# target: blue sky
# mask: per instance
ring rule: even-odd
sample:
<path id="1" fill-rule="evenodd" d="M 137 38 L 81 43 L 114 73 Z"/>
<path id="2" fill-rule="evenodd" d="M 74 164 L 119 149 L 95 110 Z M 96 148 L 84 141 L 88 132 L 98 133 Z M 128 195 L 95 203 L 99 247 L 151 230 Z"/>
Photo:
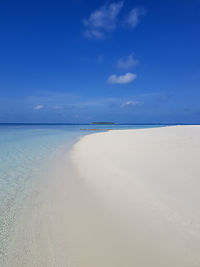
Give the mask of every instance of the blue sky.
<path id="1" fill-rule="evenodd" d="M 200 24 L 200 0 L 169 0 L 165 1 L 147 0 L 103 1 L 87 0 L 41 0 L 19 1 L 1 0 L 0 5 L 0 23 L 1 27 L 0 42 L 0 122 L 88 122 L 96 120 L 102 121 L 129 122 L 165 122 L 200 123 Z"/>

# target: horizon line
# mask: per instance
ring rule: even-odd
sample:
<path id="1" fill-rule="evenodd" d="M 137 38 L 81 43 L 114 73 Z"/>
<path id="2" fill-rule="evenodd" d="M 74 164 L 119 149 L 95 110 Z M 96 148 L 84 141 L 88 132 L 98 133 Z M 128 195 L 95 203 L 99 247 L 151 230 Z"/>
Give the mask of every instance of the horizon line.
<path id="1" fill-rule="evenodd" d="M 0 122 L 0 125 L 90 125 L 93 123 L 91 122 L 84 122 L 80 123 L 68 122 L 64 123 L 50 122 L 45 123 L 47 122 Z M 119 123 L 121 122 L 117 123 L 112 124 L 114 125 L 200 125 L 200 121 L 199 123 L 192 123 L 174 122 L 167 122 L 169 123 L 163 122 L 138 122 L 140 123 L 132 122 L 123 122 Z M 112 125 L 108 125 L 111 126 L 113 126 Z"/>

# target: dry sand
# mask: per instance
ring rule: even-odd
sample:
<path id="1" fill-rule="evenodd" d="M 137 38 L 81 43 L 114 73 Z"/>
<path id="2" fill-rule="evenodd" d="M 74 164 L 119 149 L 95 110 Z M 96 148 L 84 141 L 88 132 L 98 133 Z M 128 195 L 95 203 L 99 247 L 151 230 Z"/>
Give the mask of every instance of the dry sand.
<path id="1" fill-rule="evenodd" d="M 101 203 L 101 207 L 105 207 L 108 223 L 112 219 L 113 232 L 106 231 L 102 237 L 112 248 L 107 256 L 103 265 L 94 262 L 92 266 L 134 266 L 141 267 L 148 266 L 187 267 L 200 266 L 200 126 L 177 126 L 149 129 L 112 131 L 105 133 L 100 133 L 86 136 L 74 146 L 73 158 L 82 178 Z M 103 244 L 96 243 L 85 248 L 93 251 L 94 247 L 100 250 L 104 249 Z M 116 258 L 116 262 L 112 263 Z"/>
<path id="2" fill-rule="evenodd" d="M 5 266 L 14 267 L 131 267 L 200 267 L 200 137 L 200 126 L 176 126 L 150 129 L 130 130 L 120 130 L 88 135 L 82 138 L 74 147 L 70 155 L 70 163 L 64 149 L 54 159 L 51 166 L 41 174 L 45 177 L 39 188 L 34 192 L 25 208 L 14 232 L 8 255 L 8 261 Z"/>

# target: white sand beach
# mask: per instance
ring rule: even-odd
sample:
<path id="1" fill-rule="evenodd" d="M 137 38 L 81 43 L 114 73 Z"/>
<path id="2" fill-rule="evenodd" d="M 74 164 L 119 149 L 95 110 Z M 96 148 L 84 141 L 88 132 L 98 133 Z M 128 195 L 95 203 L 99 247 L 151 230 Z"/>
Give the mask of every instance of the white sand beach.
<path id="1" fill-rule="evenodd" d="M 14 232 L 9 253 L 7 266 L 12 267 L 34 267 L 67 267 L 134 267 L 196 267 L 200 266 L 200 163 L 200 126 L 175 126 L 149 129 L 127 130 L 120 130 L 88 135 L 75 144 L 70 155 L 70 165 L 64 149 L 56 156 L 57 160 L 44 174 L 45 178 L 40 188 L 34 193 L 19 222 Z"/>
<path id="2" fill-rule="evenodd" d="M 74 148 L 73 158 L 82 178 L 99 201 L 106 211 L 108 223 L 112 220 L 112 231 L 107 230 L 102 236 L 106 244 L 110 244 L 110 252 L 104 258 L 104 264 L 93 263 L 93 266 L 137 266 L 141 267 L 148 266 L 176 267 L 191 266 L 200 266 L 200 162 L 200 126 L 177 126 L 149 129 L 113 131 L 85 136 Z M 93 251 L 95 246 L 99 251 L 106 250 L 102 243 L 97 242 L 86 248 Z M 112 264 L 112 259 L 117 261 Z"/>

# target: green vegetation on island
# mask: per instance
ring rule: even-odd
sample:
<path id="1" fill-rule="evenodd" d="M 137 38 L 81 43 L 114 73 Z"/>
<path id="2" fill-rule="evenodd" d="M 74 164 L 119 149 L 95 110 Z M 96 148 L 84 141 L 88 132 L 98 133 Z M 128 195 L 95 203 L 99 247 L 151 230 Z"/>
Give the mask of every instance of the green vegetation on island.
<path id="1" fill-rule="evenodd" d="M 92 122 L 92 124 L 101 125 L 114 125 L 116 123 L 112 122 Z"/>

